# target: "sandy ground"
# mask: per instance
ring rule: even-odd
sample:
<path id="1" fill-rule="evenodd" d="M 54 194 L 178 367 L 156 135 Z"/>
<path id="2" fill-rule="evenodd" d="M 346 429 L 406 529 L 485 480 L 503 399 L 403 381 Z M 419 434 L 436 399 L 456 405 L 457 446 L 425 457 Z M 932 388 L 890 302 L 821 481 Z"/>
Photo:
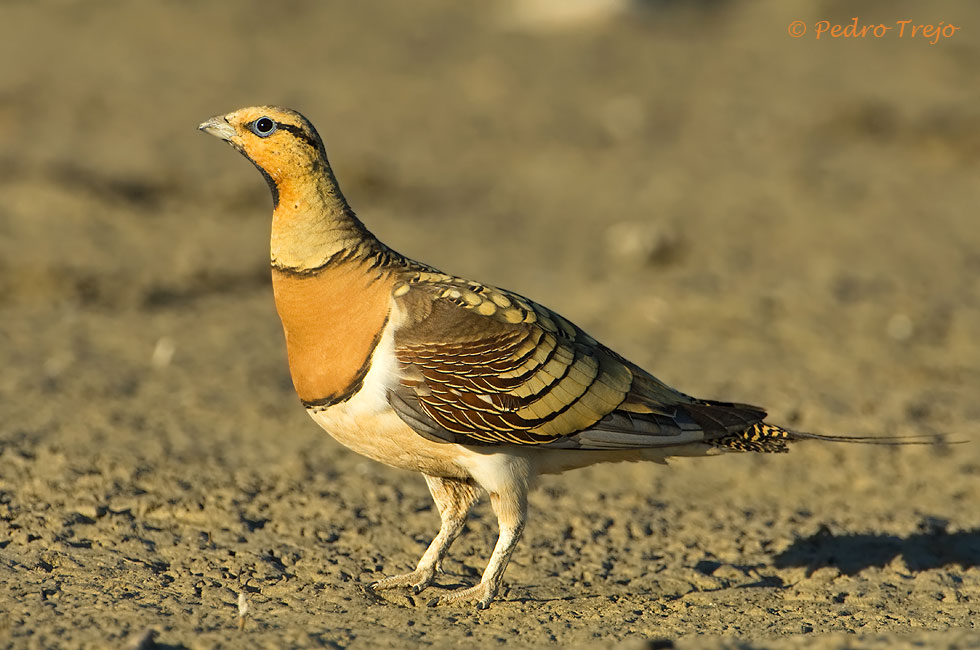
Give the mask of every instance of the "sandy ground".
<path id="1" fill-rule="evenodd" d="M 980 344 L 980 84 L 980 3 L 866 2 L 861 22 L 942 21 L 962 26 L 949 40 L 789 38 L 790 21 L 851 21 L 851 3 L 717 2 L 659 2 L 626 14 L 563 22 L 500 2 L 93 2 L 4 2 L 0 106 L 0 645 L 19 648 L 187 648 L 569 646 L 643 648 L 948 648 L 980 645 Z M 805 430 L 876 435 L 941 434 L 968 444 L 895 449 L 806 443 L 787 455 L 678 460 L 671 466 L 604 466 L 545 480 L 532 497 L 530 522 L 499 601 L 487 612 L 423 606 L 428 598 L 366 593 L 364 583 L 412 567 L 439 521 L 421 479 L 353 456 L 319 431 L 293 395 L 267 273 L 269 194 L 259 175 L 232 151 L 194 130 L 209 115 L 256 103 L 282 103 L 303 110 L 320 128 L 347 196 L 369 227 L 394 248 L 449 271 L 517 290 L 559 310 L 594 335 L 689 394 L 767 405 L 773 420 Z M 439 588 L 469 584 L 479 576 L 495 537 L 495 521 L 484 502 L 454 549 Z M 237 626 L 240 596 L 250 609 L 243 631 Z"/>

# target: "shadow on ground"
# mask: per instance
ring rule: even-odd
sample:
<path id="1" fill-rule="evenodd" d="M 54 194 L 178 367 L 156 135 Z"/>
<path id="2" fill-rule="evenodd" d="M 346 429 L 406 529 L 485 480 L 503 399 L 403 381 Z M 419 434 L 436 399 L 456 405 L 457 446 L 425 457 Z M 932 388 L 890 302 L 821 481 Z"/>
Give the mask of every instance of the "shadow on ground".
<path id="1" fill-rule="evenodd" d="M 798 540 L 776 557 L 775 566 L 780 568 L 793 567 L 807 567 L 809 575 L 823 567 L 834 567 L 849 576 L 871 567 L 885 567 L 897 557 L 902 556 L 909 570 L 916 572 L 958 564 L 964 569 L 980 566 L 980 529 L 975 528 L 951 533 L 944 529 L 942 521 L 938 526 L 924 532 L 903 537 L 884 534 L 857 534 L 837 535 L 824 527 L 814 535 Z"/>

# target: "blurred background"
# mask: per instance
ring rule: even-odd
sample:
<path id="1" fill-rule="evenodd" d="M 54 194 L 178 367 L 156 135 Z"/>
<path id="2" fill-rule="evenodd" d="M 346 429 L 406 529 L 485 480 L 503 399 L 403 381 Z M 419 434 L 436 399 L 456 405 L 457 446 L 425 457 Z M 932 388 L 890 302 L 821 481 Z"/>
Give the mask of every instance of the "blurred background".
<path id="1" fill-rule="evenodd" d="M 171 517 L 174 508 L 209 513 L 236 531 L 261 495 L 264 519 L 283 520 L 277 539 L 289 538 L 289 495 L 320 494 L 308 507 L 344 503 L 335 515 L 356 583 L 366 553 L 379 553 L 377 572 L 393 573 L 414 560 L 436 525 L 422 480 L 354 458 L 320 433 L 293 395 L 268 278 L 269 189 L 245 159 L 195 129 L 202 119 L 247 105 L 280 104 L 300 110 L 319 128 L 341 185 L 364 223 L 394 249 L 449 272 L 516 290 L 563 313 L 599 339 L 688 394 L 768 405 L 773 420 L 804 430 L 863 435 L 947 434 L 958 440 L 975 438 L 980 414 L 980 182 L 980 5 L 974 2 L 611 1 L 361 2 L 64 2 L 4 2 L 0 104 L 0 482 L 7 502 L 9 585 L 27 585 L 16 568 L 84 552 L 64 543 L 64 519 L 84 503 L 90 552 L 103 560 L 126 540 L 154 539 L 137 513 L 161 508 L 177 549 L 204 523 Z M 976 444 L 903 451 L 811 446 L 786 458 L 743 457 L 682 463 L 672 472 L 650 467 L 600 468 L 549 481 L 508 578 L 571 592 L 592 581 L 529 559 L 566 526 L 562 514 L 585 507 L 588 530 L 617 506 L 577 503 L 570 487 L 624 499 L 645 484 L 680 513 L 704 506 L 736 536 L 759 507 L 781 531 L 782 549 L 824 527 L 892 536 L 901 552 L 910 535 L 926 526 L 976 531 L 980 452 Z M 961 585 L 948 607 L 885 598 L 900 627 L 970 626 L 978 596 Z M 816 21 L 849 24 L 856 14 L 861 25 L 905 21 L 961 26 L 951 38 L 814 38 Z M 741 628 L 745 633 L 893 629 L 880 619 L 848 624 L 819 584 L 811 622 Z M 110 573 L 125 586 L 130 574 L 76 569 L 74 593 L 50 575 L 61 592 L 105 596 Z M 177 555 L 145 570 L 187 582 L 189 608 L 209 604 Z M 481 567 L 494 531 L 489 516 L 460 552 Z M 672 609 L 670 630 L 733 632 L 706 610 L 688 624 Z M 973 532 L 951 559 L 977 583 L 978 536 Z M 677 531 L 664 506 L 639 500 L 630 518 L 664 518 L 665 536 Z M 350 536 L 362 507 L 396 529 Z M 121 637 L 135 629 L 120 608 L 106 623 L 105 605 L 90 614 Z M 697 532 L 676 563 L 693 566 L 713 544 Z M 296 541 L 296 551 L 315 569 L 329 545 Z M 226 544 L 261 559 L 250 530 Z M 565 642 L 592 638 L 573 624 L 549 634 Z M 202 614 L 186 629 L 200 634 L 223 626 Z M 523 610 L 495 608 L 501 631 Z M 217 612 L 238 593 L 218 586 Z M 31 521 L 41 545 L 16 536 Z M 810 26 L 801 39 L 787 34 L 794 20 Z M 52 613 L 34 623 L 52 631 L 60 619 Z M 586 589 L 601 596 L 617 573 Z M 601 636 L 621 640 L 628 630 L 619 625 Z M 176 607 L 163 589 L 155 608 Z"/>

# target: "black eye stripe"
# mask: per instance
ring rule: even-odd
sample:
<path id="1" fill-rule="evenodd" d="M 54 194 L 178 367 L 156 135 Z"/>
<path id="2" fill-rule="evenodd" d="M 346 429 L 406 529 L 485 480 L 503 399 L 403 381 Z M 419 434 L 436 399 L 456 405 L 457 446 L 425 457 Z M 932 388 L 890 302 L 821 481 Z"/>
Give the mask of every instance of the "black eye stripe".
<path id="1" fill-rule="evenodd" d="M 298 139 L 302 140 L 315 149 L 319 148 L 319 143 L 315 137 L 309 134 L 306 130 L 299 126 L 287 123 L 279 123 L 278 125 L 279 129 L 288 132 Z"/>
<path id="2" fill-rule="evenodd" d="M 298 139 L 304 142 L 314 149 L 319 149 L 320 143 L 317 137 L 301 126 L 282 122 L 275 122 L 271 118 L 263 116 L 253 121 L 247 125 L 250 131 L 259 137 L 264 138 L 279 130 L 286 131 Z"/>

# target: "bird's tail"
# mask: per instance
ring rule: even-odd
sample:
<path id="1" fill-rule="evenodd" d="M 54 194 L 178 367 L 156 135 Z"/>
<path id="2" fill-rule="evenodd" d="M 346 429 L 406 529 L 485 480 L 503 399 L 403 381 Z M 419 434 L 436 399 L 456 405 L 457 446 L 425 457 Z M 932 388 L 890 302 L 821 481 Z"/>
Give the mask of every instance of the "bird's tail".
<path id="1" fill-rule="evenodd" d="M 784 453 L 788 451 L 788 443 L 803 440 L 817 440 L 821 441 L 894 446 L 917 445 L 931 445 L 945 443 L 945 439 L 940 435 L 882 436 L 835 436 L 796 431 L 760 421 L 742 432 L 732 434 L 710 441 L 712 445 L 733 451 L 747 451 L 765 453 Z"/>

